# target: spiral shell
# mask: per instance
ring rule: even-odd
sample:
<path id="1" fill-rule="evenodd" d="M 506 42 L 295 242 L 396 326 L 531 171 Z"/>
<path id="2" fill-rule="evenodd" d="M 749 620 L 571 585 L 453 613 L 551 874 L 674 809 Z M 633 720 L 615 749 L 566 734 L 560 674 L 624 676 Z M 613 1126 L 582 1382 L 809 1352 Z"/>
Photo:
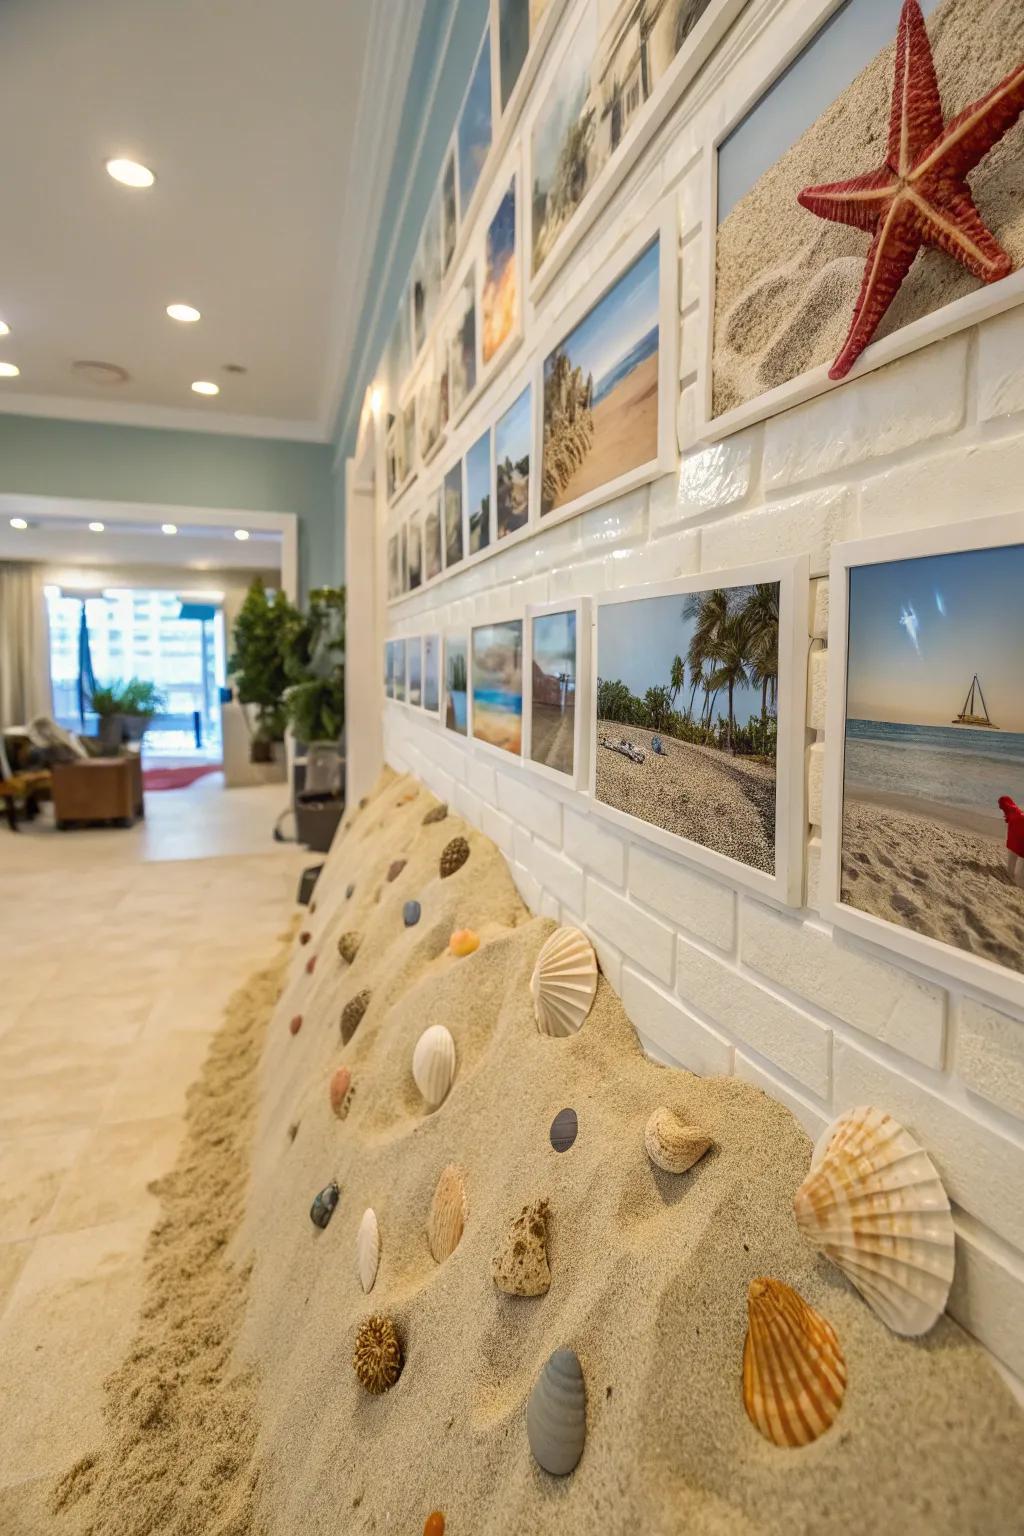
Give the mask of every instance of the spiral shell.
<path id="1" fill-rule="evenodd" d="M 833 1327 L 792 1289 L 776 1279 L 758 1278 L 751 1280 L 748 1291 L 748 1328 L 743 1357 L 743 1400 L 749 1419 L 763 1436 L 779 1447 L 798 1447 L 813 1442 L 829 1428 L 840 1411 L 846 1388 L 846 1363 Z"/>
<path id="2" fill-rule="evenodd" d="M 538 1029 L 547 1036 L 564 1037 L 577 1033 L 587 1017 L 596 993 L 598 969 L 594 951 L 586 937 L 575 927 L 561 927 L 554 931 L 540 950 L 531 979 L 531 992 Z"/>
<path id="3" fill-rule="evenodd" d="M 400 1340 L 394 1324 L 387 1316 L 376 1314 L 366 1319 L 361 1325 L 357 1333 L 353 1358 L 353 1368 L 364 1389 L 375 1395 L 385 1392 L 397 1381 L 402 1369 L 403 1361 Z"/>
<path id="4" fill-rule="evenodd" d="M 340 1024 L 341 1037 L 343 1044 L 348 1044 L 362 1019 L 370 1003 L 372 995 L 370 989 L 363 989 L 349 1000 L 342 1012 Z"/>
<path id="5" fill-rule="evenodd" d="M 448 1164 L 442 1172 L 434 1193 L 428 1218 L 427 1232 L 431 1255 L 439 1265 L 454 1252 L 462 1237 L 468 1212 L 468 1203 L 462 1170 L 456 1164 Z"/>
<path id="6" fill-rule="evenodd" d="M 358 1230 L 356 1243 L 357 1273 L 363 1292 L 368 1293 L 372 1290 L 378 1270 L 381 1246 L 378 1221 L 372 1208 L 367 1208 L 364 1213 Z"/>
<path id="7" fill-rule="evenodd" d="M 650 1160 L 659 1168 L 669 1173 L 680 1174 L 692 1167 L 712 1147 L 712 1140 L 701 1131 L 684 1123 L 668 1107 L 660 1106 L 649 1116 L 644 1133 L 644 1145 Z"/>
<path id="8" fill-rule="evenodd" d="M 860 1106 L 847 1112 L 826 1129 L 815 1149 L 810 1173 L 794 1196 L 794 1209 L 799 1230 L 846 1274 L 878 1316 L 897 1334 L 916 1337 L 928 1331 L 944 1311 L 953 1277 L 955 1260 L 953 1220 L 944 1187 L 931 1159 L 910 1133 L 882 1110 Z"/>
<path id="9" fill-rule="evenodd" d="M 557 1477 L 572 1473 L 582 1456 L 586 1435 L 586 1395 L 583 1375 L 578 1358 L 572 1350 L 559 1349 L 549 1357 L 531 1392 L 527 1407 L 527 1434 L 533 1457 L 543 1469 Z"/>
<path id="10" fill-rule="evenodd" d="M 339 937 L 337 945 L 339 955 L 347 964 L 352 964 L 356 957 L 362 941 L 361 935 L 353 931 L 347 931 Z"/>
<path id="11" fill-rule="evenodd" d="M 413 1054 L 412 1069 L 414 1080 L 429 1110 L 436 1110 L 445 1099 L 454 1079 L 456 1068 L 456 1053 L 454 1041 L 445 1025 L 433 1025 L 423 1032 L 417 1043 Z"/>
<path id="12" fill-rule="evenodd" d="M 467 840 L 463 837 L 456 837 L 449 842 L 442 851 L 439 866 L 440 879 L 448 878 L 460 869 L 469 858 L 470 850 Z"/>

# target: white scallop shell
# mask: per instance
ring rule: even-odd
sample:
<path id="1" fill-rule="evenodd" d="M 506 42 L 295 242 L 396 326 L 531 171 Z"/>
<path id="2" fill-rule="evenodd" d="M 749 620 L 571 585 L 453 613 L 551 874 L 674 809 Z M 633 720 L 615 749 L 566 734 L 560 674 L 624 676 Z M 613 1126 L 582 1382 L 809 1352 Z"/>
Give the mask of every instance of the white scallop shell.
<path id="1" fill-rule="evenodd" d="M 380 1237 L 378 1221 L 372 1208 L 367 1208 L 364 1213 L 358 1230 L 356 1244 L 357 1272 L 363 1292 L 368 1293 L 372 1290 L 377 1274 L 380 1255 Z"/>
<path id="2" fill-rule="evenodd" d="M 454 1079 L 456 1068 L 456 1054 L 454 1040 L 448 1029 L 442 1025 L 430 1026 L 420 1037 L 413 1053 L 412 1069 L 414 1080 L 429 1109 L 434 1111 L 444 1100 Z"/>
<path id="3" fill-rule="evenodd" d="M 954 1229 L 948 1198 L 931 1158 L 908 1131 L 880 1109 L 863 1106 L 848 1111 L 825 1130 L 814 1149 L 810 1173 L 794 1196 L 794 1210 L 801 1232 L 843 1270 L 878 1316 L 897 1334 L 916 1337 L 927 1332 L 944 1311 L 954 1272 Z"/>
<path id="4" fill-rule="evenodd" d="M 559 927 L 546 941 L 539 953 L 531 980 L 531 991 L 535 1015 L 540 1032 L 553 1037 L 565 1037 L 576 1033 L 587 1018 L 596 993 L 598 969 L 594 950 L 584 934 L 574 927 Z"/>

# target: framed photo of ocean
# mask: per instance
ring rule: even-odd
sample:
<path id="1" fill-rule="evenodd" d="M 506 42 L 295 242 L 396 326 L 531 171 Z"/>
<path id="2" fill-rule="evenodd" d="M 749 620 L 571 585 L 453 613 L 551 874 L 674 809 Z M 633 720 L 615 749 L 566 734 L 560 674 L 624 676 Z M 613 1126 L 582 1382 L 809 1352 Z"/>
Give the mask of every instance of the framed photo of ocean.
<path id="1" fill-rule="evenodd" d="M 821 879 L 822 915 L 836 925 L 1014 1005 L 1024 1006 L 1024 619 L 1024 512 L 1019 514 L 834 546 L 830 574 L 829 677 Z"/>
<path id="2" fill-rule="evenodd" d="M 588 598 L 527 607 L 525 621 L 523 740 L 523 759 L 529 767 L 569 789 L 585 785 L 587 737 L 584 726 L 589 675 L 591 616 Z"/>
<path id="3" fill-rule="evenodd" d="M 803 850 L 806 830 L 803 757 L 805 737 L 806 670 L 809 645 L 807 558 L 799 557 L 690 577 L 596 597 L 589 718 L 589 785 L 595 811 L 628 830 L 776 901 L 798 905 L 802 898 Z"/>
<path id="4" fill-rule="evenodd" d="M 506 620 L 475 626 L 470 630 L 470 655 L 471 733 L 475 745 L 489 751 L 520 758 L 522 751 L 524 658 L 523 653 L 524 620 L 517 616 Z"/>

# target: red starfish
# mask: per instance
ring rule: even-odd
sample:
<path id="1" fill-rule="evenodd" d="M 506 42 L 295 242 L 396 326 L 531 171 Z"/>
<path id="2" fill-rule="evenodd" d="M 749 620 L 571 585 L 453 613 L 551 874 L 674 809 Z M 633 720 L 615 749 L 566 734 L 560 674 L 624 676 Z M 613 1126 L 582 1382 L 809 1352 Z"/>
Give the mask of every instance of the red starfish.
<path id="1" fill-rule="evenodd" d="M 918 0 L 905 0 L 900 17 L 886 161 L 879 169 L 846 181 L 804 188 L 797 202 L 819 217 L 869 231 L 873 237 L 848 337 L 828 373 L 831 380 L 843 378 L 869 343 L 922 245 L 932 245 L 952 256 L 983 282 L 990 283 L 1007 276 L 1014 264 L 980 218 L 965 177 L 1014 124 L 1024 108 L 1024 62 L 1015 68 L 1003 81 L 944 126 L 940 95 L 930 44 Z"/>

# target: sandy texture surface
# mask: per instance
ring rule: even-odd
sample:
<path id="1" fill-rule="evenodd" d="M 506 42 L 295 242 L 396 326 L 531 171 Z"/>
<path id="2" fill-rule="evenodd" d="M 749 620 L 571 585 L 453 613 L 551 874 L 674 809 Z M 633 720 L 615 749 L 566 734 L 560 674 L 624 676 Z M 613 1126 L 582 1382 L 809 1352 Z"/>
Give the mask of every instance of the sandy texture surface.
<path id="1" fill-rule="evenodd" d="M 598 720 L 595 740 L 597 797 L 606 804 L 770 874 L 775 870 L 775 822 L 776 776 L 773 766 L 662 736 L 665 756 L 651 752 L 651 732 Z M 616 742 L 626 739 L 640 747 L 646 754 L 644 763 L 638 765 L 616 751 L 598 745 L 602 736 Z"/>
<path id="2" fill-rule="evenodd" d="M 554 497 L 549 512 L 564 507 L 591 491 L 656 458 L 658 450 L 658 376 L 659 358 L 657 352 L 644 360 L 593 408 L 593 442 L 582 462 Z"/>
<path id="3" fill-rule="evenodd" d="M 877 798 L 871 802 L 848 796 L 844 808 L 841 893 L 844 903 L 1018 971 L 1024 971 L 1024 890 L 1008 878 L 1001 824 L 994 821 L 991 835 L 958 825 L 946 817 L 928 814 L 924 804 L 914 811 Z"/>
<path id="4" fill-rule="evenodd" d="M 573 770 L 573 762 L 575 719 L 574 708 L 562 709 L 557 706 L 534 702 L 532 708 L 531 731 L 531 757 L 535 761 L 570 775 Z"/>
<path id="5" fill-rule="evenodd" d="M 225 1033 L 218 1052 L 233 1064 L 239 1095 L 220 1104 L 220 1148 L 207 1138 L 179 1188 L 192 1187 L 187 1229 L 168 1210 L 165 1259 L 179 1259 L 153 1291 L 155 1357 L 140 1345 L 114 1382 L 125 1431 L 87 1475 L 104 1510 L 118 1489 L 120 1520 L 97 1531 L 326 1536 L 420 1532 L 431 1509 L 445 1511 L 447 1536 L 594 1535 L 847 1536 L 851 1526 L 955 1536 L 1012 1530 L 1023 1491 L 1024 1419 L 978 1349 L 945 1318 L 924 1342 L 899 1341 L 797 1233 L 790 1201 L 809 1164 L 810 1143 L 787 1111 L 738 1079 L 702 1079 L 648 1061 L 618 1000 L 603 978 L 585 1028 L 571 1040 L 541 1037 L 532 1018 L 528 977 L 551 922 L 528 917 L 493 844 L 454 817 L 422 826 L 431 796 L 390 778 L 335 846 L 320 880 L 306 945 L 297 945 L 265 1039 L 244 1226 L 230 1236 L 244 1187 L 239 1158 L 261 1032 Z M 837 1328 L 850 1383 L 836 1426 L 807 1450 L 783 1451 L 762 1440 L 744 1415 L 740 1388 L 747 1283 L 762 1274 L 793 1284 Z M 575 1473 L 561 1480 L 540 1471 L 528 1450 L 525 1401 L 544 1362 L 561 1345 L 577 1351 L 587 1384 L 587 1444 Z M 547 1199 L 551 1290 L 531 1299 L 500 1294 L 491 1278 L 491 1259 L 523 1205 Z M 715 1148 L 682 1177 L 655 1171 L 642 1148 L 645 1120 L 662 1103 L 711 1135 Z M 400 1333 L 406 1363 L 394 1388 L 375 1398 L 361 1389 L 350 1364 L 358 1325 L 373 1312 L 389 1315 Z M 422 1030 L 440 1022 L 454 1035 L 458 1074 L 442 1107 L 428 1115 L 410 1075 L 411 1052 Z M 469 1210 L 462 1242 L 440 1266 L 431 1258 L 425 1227 L 436 1181 L 449 1162 L 463 1169 Z M 355 1236 L 366 1207 L 376 1210 L 383 1249 L 375 1287 L 365 1296 L 355 1275 Z M 174 1503 L 146 1525 L 132 1513 L 137 1500 L 148 1510 L 179 1476 L 186 1508 L 197 1485 L 212 1489 L 206 1519 L 187 1524 Z M 342 1121 L 329 1110 L 328 1079 L 341 1062 L 354 1072 L 350 1108 Z M 345 1002 L 366 988 L 372 1000 L 348 1047 L 341 1047 L 337 1022 Z M 556 1154 L 547 1137 L 553 1115 L 572 1105 L 580 1131 L 570 1151 Z M 336 1178 L 341 1200 L 325 1231 L 309 1223 L 311 1197 Z M 437 877 L 440 851 L 458 833 L 470 842 L 470 859 L 444 882 Z M 452 929 L 473 925 L 485 940 L 475 955 L 456 961 L 445 952 Z M 352 966 L 339 959 L 336 939 L 347 930 L 363 935 Z M 184 1337 L 158 1374 L 163 1334 L 175 1322 Z M 422 920 L 406 929 L 402 905 L 416 898 Z M 385 875 L 396 858 L 408 860 L 393 883 Z"/>
<path id="6" fill-rule="evenodd" d="M 716 416 L 835 357 L 846 337 L 870 241 L 868 233 L 825 222 L 796 204 L 797 193 L 805 186 L 845 179 L 875 169 L 885 157 L 895 49 L 891 45 L 865 68 L 840 97 L 729 213 L 718 231 L 714 340 L 713 411 Z M 990 90 L 1024 56 L 1024 7 L 1012 0 L 944 0 L 927 20 L 946 121 Z M 979 212 L 1017 266 L 1024 260 L 1024 122 L 1018 122 L 968 178 Z M 921 251 L 876 334 L 879 338 L 983 285 L 941 251 Z M 899 7 L 892 4 L 894 37 Z"/>

